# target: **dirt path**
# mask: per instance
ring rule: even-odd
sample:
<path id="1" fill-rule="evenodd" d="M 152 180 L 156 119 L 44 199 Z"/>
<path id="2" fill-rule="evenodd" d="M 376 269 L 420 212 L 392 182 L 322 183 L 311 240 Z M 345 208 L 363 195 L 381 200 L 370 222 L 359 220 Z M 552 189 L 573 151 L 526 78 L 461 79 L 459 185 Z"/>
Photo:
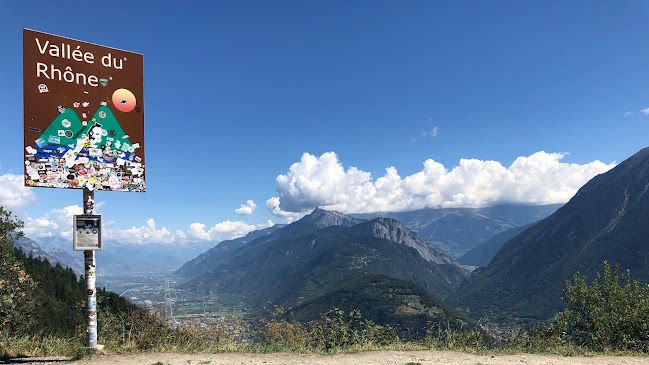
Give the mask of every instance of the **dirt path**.
<path id="1" fill-rule="evenodd" d="M 282 364 L 291 365 L 303 364 L 316 365 L 395 364 L 399 365 L 414 364 L 428 365 L 432 364 L 473 365 L 491 365 L 495 364 L 522 365 L 564 365 L 569 364 L 584 365 L 588 364 L 597 365 L 620 365 L 649 364 L 649 357 L 598 356 L 588 357 L 579 356 L 571 357 L 563 357 L 551 355 L 531 355 L 527 354 L 515 355 L 475 355 L 452 352 L 424 351 L 377 351 L 352 354 L 324 356 L 320 355 L 306 355 L 281 353 L 265 354 L 241 354 L 237 353 L 217 354 L 187 354 L 165 353 L 127 355 L 96 355 L 91 358 L 64 364 L 105 365 L 152 365 L 156 364 L 171 365 L 243 365 L 257 364 L 264 365 Z"/>

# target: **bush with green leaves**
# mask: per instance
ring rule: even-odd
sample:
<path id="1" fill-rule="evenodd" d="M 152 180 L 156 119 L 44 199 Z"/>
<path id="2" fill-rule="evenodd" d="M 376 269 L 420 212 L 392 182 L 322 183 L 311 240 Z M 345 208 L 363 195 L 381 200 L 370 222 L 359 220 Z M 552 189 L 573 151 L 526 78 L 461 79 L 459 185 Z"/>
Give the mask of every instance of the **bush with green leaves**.
<path id="1" fill-rule="evenodd" d="M 369 320 L 363 319 L 360 310 L 355 309 L 346 315 L 344 311 L 337 307 L 333 307 L 322 315 L 321 319 L 304 323 L 287 320 L 284 310 L 280 307 L 265 308 L 268 313 L 260 319 L 260 325 L 256 332 L 257 336 L 261 343 L 275 349 L 284 350 L 298 350 L 306 348 L 325 351 L 332 351 L 343 350 L 353 347 L 362 347 L 385 346 L 397 342 L 398 338 L 395 332 L 391 327 L 378 325 Z"/>
<path id="2" fill-rule="evenodd" d="M 605 261 L 602 274 L 598 273 L 596 278 L 588 285 L 586 278 L 578 272 L 574 277 L 574 282 L 566 282 L 567 287 L 564 291 L 563 300 L 567 308 L 555 317 L 553 324 L 536 327 L 536 337 L 555 338 L 565 345 L 575 345 L 598 351 L 636 351 L 649 352 L 649 286 L 632 279 L 629 271 L 621 275 L 619 273 L 619 265 L 613 270 L 609 263 Z"/>
<path id="3" fill-rule="evenodd" d="M 34 306 L 34 291 L 36 284 L 32 278 L 25 271 L 22 263 L 18 260 L 12 240 L 19 235 L 15 231 L 23 226 L 23 222 L 12 216 L 10 211 L 6 210 L 0 205 L 0 330 L 7 329 L 13 333 L 17 333 L 26 332 L 29 327 L 30 321 L 29 313 Z"/>
<path id="4" fill-rule="evenodd" d="M 334 306 L 324 314 L 322 321 L 317 322 L 315 321 L 311 323 L 311 335 L 316 347 L 323 349 L 328 351 L 335 348 L 345 348 L 358 343 L 360 339 L 361 315 L 360 311 L 357 309 L 352 310 L 347 317 L 346 321 L 344 317 L 344 311 Z"/>

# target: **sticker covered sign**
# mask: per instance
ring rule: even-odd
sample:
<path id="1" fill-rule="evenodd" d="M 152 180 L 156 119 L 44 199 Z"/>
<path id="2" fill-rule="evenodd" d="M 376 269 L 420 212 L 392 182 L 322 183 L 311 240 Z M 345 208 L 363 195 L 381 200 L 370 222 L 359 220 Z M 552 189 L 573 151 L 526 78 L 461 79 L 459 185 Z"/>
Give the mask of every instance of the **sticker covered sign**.
<path id="1" fill-rule="evenodd" d="M 39 187 L 145 192 L 143 65 L 143 55 L 25 29 L 23 35 L 24 117 L 25 185 Z"/>

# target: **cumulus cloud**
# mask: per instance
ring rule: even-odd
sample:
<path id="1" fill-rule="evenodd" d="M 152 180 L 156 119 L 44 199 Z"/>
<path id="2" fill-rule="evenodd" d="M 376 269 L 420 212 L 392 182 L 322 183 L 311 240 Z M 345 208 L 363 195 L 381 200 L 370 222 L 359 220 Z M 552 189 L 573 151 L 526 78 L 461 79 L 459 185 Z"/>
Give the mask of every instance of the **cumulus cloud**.
<path id="1" fill-rule="evenodd" d="M 274 224 L 270 221 L 258 224 L 248 224 L 242 221 L 227 221 L 218 223 L 211 227 L 206 229 L 206 225 L 201 223 L 192 223 L 187 230 L 170 231 L 165 227 L 157 227 L 154 219 L 150 218 L 143 226 L 120 230 L 114 228 L 115 221 L 104 222 L 104 239 L 111 240 L 116 240 L 122 243 L 144 244 L 149 243 L 184 243 L 198 241 L 205 241 L 216 242 L 243 236 L 251 231 L 266 228 Z M 27 237 L 35 238 L 48 237 L 53 238 L 57 237 L 72 240 L 72 224 L 74 215 L 83 213 L 81 205 L 73 205 L 51 210 L 42 216 L 35 218 L 28 216 L 24 211 L 24 207 L 37 199 L 32 189 L 23 186 L 23 179 L 22 175 L 2 174 L 0 178 L 0 205 L 16 213 L 24 223 L 23 231 Z M 246 204 L 236 210 L 237 214 L 252 214 L 257 207 L 252 200 L 248 200 Z M 95 209 L 100 210 L 106 202 L 95 202 Z"/>
<path id="2" fill-rule="evenodd" d="M 240 208 L 236 209 L 234 212 L 239 215 L 252 215 L 257 207 L 253 200 L 247 200 L 246 204 L 241 204 Z"/>
<path id="3" fill-rule="evenodd" d="M 107 230 L 105 233 L 106 238 L 118 241 L 125 244 L 166 243 L 172 243 L 178 240 L 186 239 L 186 235 L 181 231 L 176 232 L 175 234 L 171 232 L 164 227 L 158 229 L 153 218 L 146 220 L 146 224 L 140 227 L 133 226 L 132 228 L 121 230 Z"/>
<path id="4" fill-rule="evenodd" d="M 273 225 L 270 220 L 264 223 L 251 225 L 241 221 L 226 221 L 218 223 L 207 229 L 205 224 L 201 223 L 192 223 L 187 231 L 176 231 L 174 234 L 164 227 L 157 229 L 154 219 L 150 218 L 142 227 L 134 227 L 124 230 L 111 230 L 107 232 L 108 238 L 124 243 L 144 244 L 151 243 L 183 243 L 199 241 L 219 242 L 220 241 L 241 237 L 252 231 L 269 227 Z"/>
<path id="5" fill-rule="evenodd" d="M 272 197 L 266 201 L 266 208 L 274 215 L 278 217 L 283 218 L 286 223 L 290 223 L 303 217 L 307 212 L 289 212 L 285 211 L 280 208 L 280 201 L 279 197 Z"/>
<path id="6" fill-rule="evenodd" d="M 241 237 L 252 231 L 267 228 L 274 225 L 272 221 L 268 220 L 267 222 L 253 225 L 251 225 L 241 221 L 228 221 L 218 223 L 206 230 L 204 224 L 195 223 L 190 226 L 189 237 L 194 240 L 215 241 L 219 241 Z"/>
<path id="7" fill-rule="evenodd" d="M 8 174 L 4 174 L 0 176 L 0 205 L 10 210 L 21 210 L 28 204 L 36 200 L 36 196 L 30 188 L 24 186 L 23 175 Z"/>
<path id="8" fill-rule="evenodd" d="M 583 184 L 596 175 L 607 171 L 616 165 L 596 161 L 584 164 L 572 164 L 560 162 L 566 155 L 561 153 L 548 153 L 541 151 L 527 157 L 519 157 L 507 168 L 498 162 L 473 159 L 461 159 L 458 166 L 449 169 L 432 159 L 425 160 L 422 171 L 402 178 L 395 167 L 385 168 L 385 175 L 373 180 L 370 173 L 351 167 L 346 170 L 334 152 L 325 153 L 318 157 L 305 152 L 299 162 L 293 164 L 287 173 L 279 175 L 276 180 L 278 196 L 268 200 L 265 205 L 273 215 L 284 218 L 304 214 L 317 206 L 349 213 L 362 213 L 392 211 L 404 211 L 429 208 L 464 207 L 479 207 L 505 203 L 530 204 L 566 203 Z"/>
<path id="9" fill-rule="evenodd" d="M 632 113 L 627 111 L 627 112 L 624 113 L 624 116 L 631 116 L 632 114 Z"/>
<path id="10" fill-rule="evenodd" d="M 164 227 L 157 227 L 154 218 L 149 218 L 144 225 L 138 227 L 134 226 L 128 229 L 114 229 L 114 222 L 104 222 L 104 240 L 114 240 L 124 244 L 139 244 L 156 243 L 179 244 L 200 241 L 218 242 L 243 236 L 251 231 L 266 228 L 273 225 L 272 221 L 258 224 L 250 224 L 240 221 L 227 221 L 218 223 L 207 229 L 205 224 L 199 223 L 192 223 L 186 231 L 180 230 L 173 232 Z M 73 215 L 82 213 L 81 206 L 74 205 L 58 209 L 54 209 L 39 218 L 26 217 L 23 231 L 27 237 L 35 238 L 42 237 L 59 237 L 70 240 L 72 239 L 72 220 Z"/>
<path id="11" fill-rule="evenodd" d="M 73 216 L 77 214 L 84 214 L 80 205 L 72 205 L 61 208 L 51 210 L 43 216 L 38 218 L 33 218 L 26 216 L 24 220 L 25 225 L 22 230 L 27 237 L 60 237 L 72 240 L 72 226 Z"/>
<path id="12" fill-rule="evenodd" d="M 649 108 L 645 108 L 647 109 L 642 109 L 641 112 L 646 115 L 649 115 Z"/>

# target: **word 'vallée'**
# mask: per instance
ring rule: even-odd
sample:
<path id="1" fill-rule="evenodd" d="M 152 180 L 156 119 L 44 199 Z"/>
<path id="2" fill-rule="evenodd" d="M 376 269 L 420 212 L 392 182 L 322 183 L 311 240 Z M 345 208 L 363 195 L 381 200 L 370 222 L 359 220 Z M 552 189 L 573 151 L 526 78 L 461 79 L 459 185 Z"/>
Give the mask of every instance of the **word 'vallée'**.
<path id="1" fill-rule="evenodd" d="M 58 68 L 54 65 L 40 62 L 36 62 L 36 77 L 42 77 L 51 80 L 55 80 L 82 85 L 89 85 L 95 87 L 99 86 L 99 78 L 95 75 L 87 75 L 82 72 L 74 72 L 71 66 L 68 66 L 63 69 Z M 37 38 L 35 38 L 36 45 L 40 54 L 63 59 L 72 60 L 89 64 L 95 64 L 95 55 L 91 52 L 81 50 L 81 45 L 74 47 L 69 44 L 61 43 L 60 46 L 52 43 L 48 40 L 43 43 Z M 123 69 L 126 58 L 115 58 L 109 53 L 100 58 L 100 62 L 103 67 L 119 70 Z"/>

